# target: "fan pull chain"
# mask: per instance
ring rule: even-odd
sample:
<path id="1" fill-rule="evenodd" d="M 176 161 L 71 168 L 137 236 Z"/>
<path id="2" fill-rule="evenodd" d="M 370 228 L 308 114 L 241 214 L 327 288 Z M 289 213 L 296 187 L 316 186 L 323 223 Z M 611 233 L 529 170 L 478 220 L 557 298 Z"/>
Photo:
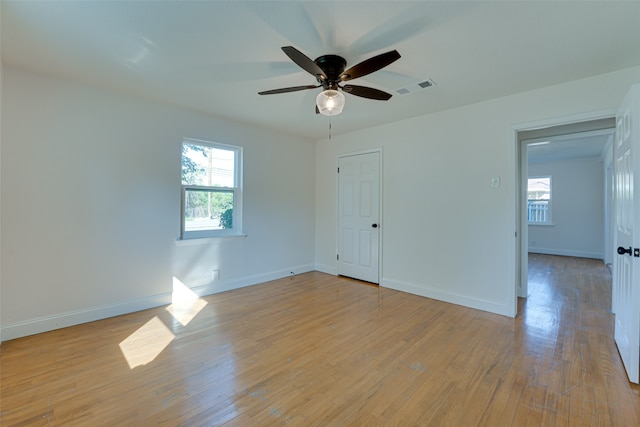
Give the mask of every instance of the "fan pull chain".
<path id="1" fill-rule="evenodd" d="M 331 116 L 329 116 L 329 140 L 333 139 L 332 138 L 332 127 Z"/>

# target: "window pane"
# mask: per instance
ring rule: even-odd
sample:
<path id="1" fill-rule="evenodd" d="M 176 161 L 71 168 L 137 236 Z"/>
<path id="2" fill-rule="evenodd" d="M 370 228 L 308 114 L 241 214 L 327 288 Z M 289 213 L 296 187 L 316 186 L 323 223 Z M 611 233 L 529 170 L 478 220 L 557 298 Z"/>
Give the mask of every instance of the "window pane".
<path id="1" fill-rule="evenodd" d="M 545 223 L 549 221 L 549 202 L 545 200 L 528 200 L 528 221 L 531 222 L 541 223 Z"/>
<path id="2" fill-rule="evenodd" d="M 538 178 L 528 178 L 528 200 L 550 200 L 550 177 L 540 177 Z"/>
<path id="3" fill-rule="evenodd" d="M 229 229 L 233 227 L 233 209 L 234 195 L 233 191 L 229 191 L 198 189 L 185 189 L 184 214 L 184 231 L 193 231 L 214 230 Z"/>
<path id="4" fill-rule="evenodd" d="M 538 177 L 528 178 L 528 186 L 527 190 L 528 204 L 527 209 L 528 221 L 531 223 L 550 223 L 551 179 L 550 175 L 545 177 Z"/>
<path id="5" fill-rule="evenodd" d="M 235 177 L 235 150 L 228 150 L 190 143 L 184 143 L 182 149 L 182 184 L 187 185 L 217 186 L 220 187 L 235 187 L 234 177 Z"/>

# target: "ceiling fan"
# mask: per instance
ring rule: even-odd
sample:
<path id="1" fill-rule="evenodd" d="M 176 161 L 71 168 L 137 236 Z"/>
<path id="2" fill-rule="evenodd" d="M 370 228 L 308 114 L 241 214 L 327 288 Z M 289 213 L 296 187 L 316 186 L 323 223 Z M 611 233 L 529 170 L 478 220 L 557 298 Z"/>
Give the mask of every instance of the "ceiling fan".
<path id="1" fill-rule="evenodd" d="M 374 88 L 347 84 L 342 86 L 341 83 L 370 74 L 383 68 L 400 58 L 400 54 L 395 50 L 380 54 L 363 61 L 345 70 L 347 64 L 345 59 L 337 55 L 323 55 L 313 60 L 292 46 L 286 46 L 281 48 L 292 61 L 316 78 L 318 85 L 310 85 L 289 87 L 259 92 L 259 95 L 270 95 L 312 89 L 322 87 L 323 91 L 316 97 L 316 113 L 331 116 L 341 114 L 345 101 L 343 92 L 369 99 L 386 101 L 391 98 L 391 94 Z"/>

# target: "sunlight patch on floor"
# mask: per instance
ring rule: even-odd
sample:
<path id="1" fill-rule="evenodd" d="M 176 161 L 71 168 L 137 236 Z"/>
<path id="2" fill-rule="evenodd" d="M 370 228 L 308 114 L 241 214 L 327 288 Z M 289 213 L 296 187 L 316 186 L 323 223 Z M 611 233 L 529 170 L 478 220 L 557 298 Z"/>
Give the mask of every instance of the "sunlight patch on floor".
<path id="1" fill-rule="evenodd" d="M 175 336 L 156 315 L 154 317 L 119 344 L 121 350 L 131 369 L 136 367 L 145 365 L 151 362 L 171 343 Z"/>
<path id="2" fill-rule="evenodd" d="M 150 363 L 174 340 L 175 335 L 159 317 L 155 316 L 119 344 L 122 352 L 129 365 L 130 369 Z M 199 312 L 206 306 L 207 302 L 202 299 L 188 287 L 175 277 L 173 277 L 172 303 L 166 309 L 183 327 L 188 325 Z M 172 325 L 177 327 L 177 322 Z"/>

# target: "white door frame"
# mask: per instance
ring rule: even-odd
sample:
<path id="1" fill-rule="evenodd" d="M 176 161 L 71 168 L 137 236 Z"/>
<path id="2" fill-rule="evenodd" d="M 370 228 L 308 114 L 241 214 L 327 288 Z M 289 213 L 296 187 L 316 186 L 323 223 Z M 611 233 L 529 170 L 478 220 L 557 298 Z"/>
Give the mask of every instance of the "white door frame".
<path id="1" fill-rule="evenodd" d="M 514 249 L 516 254 L 513 272 L 515 291 L 515 306 L 517 312 L 517 300 L 518 296 L 526 297 L 528 291 L 527 287 L 528 279 L 528 223 L 527 218 L 524 214 L 525 210 L 523 194 L 526 194 L 527 161 L 526 148 L 526 142 L 520 141 L 518 137 L 520 132 L 590 121 L 615 117 L 617 110 L 610 109 L 569 116 L 553 118 L 531 122 L 516 124 L 512 126 L 512 139 L 515 149 L 515 155 L 513 159 L 515 166 L 515 184 L 513 193 L 516 217 L 515 244 Z"/>
<path id="2" fill-rule="evenodd" d="M 524 195 L 528 192 L 528 157 L 527 142 L 524 140 L 518 142 L 518 134 L 516 131 L 516 138 L 517 148 L 519 152 L 518 161 L 518 165 L 520 172 L 517 181 L 517 213 L 516 224 L 519 224 L 518 230 L 516 234 L 518 256 L 516 258 L 516 263 L 519 260 L 517 271 L 519 275 L 519 280 L 516 286 L 516 297 L 526 298 L 528 294 L 528 228 L 527 207 Z"/>
<path id="3" fill-rule="evenodd" d="M 336 157 L 336 181 L 335 185 L 336 209 L 335 215 L 336 221 L 336 237 L 335 254 L 339 253 L 340 232 L 339 227 L 340 222 L 339 217 L 340 213 L 339 182 L 339 176 L 337 172 L 341 158 L 349 157 L 374 153 L 379 153 L 379 204 L 378 208 L 379 214 L 379 220 L 378 254 L 378 285 L 382 284 L 383 247 L 384 223 L 382 205 L 383 207 L 383 149 L 380 147 L 366 150 L 338 154 Z M 339 272 L 338 263 L 336 259 L 336 276 Z"/>
<path id="4" fill-rule="evenodd" d="M 603 159 L 604 179 L 604 189 L 605 205 L 604 209 L 605 227 L 603 257 L 605 265 L 609 264 L 613 265 L 614 254 L 614 240 L 613 236 L 614 232 L 614 226 L 613 191 L 613 139 L 615 133 L 609 137 L 609 141 L 607 143 L 607 151 L 606 155 Z"/>

